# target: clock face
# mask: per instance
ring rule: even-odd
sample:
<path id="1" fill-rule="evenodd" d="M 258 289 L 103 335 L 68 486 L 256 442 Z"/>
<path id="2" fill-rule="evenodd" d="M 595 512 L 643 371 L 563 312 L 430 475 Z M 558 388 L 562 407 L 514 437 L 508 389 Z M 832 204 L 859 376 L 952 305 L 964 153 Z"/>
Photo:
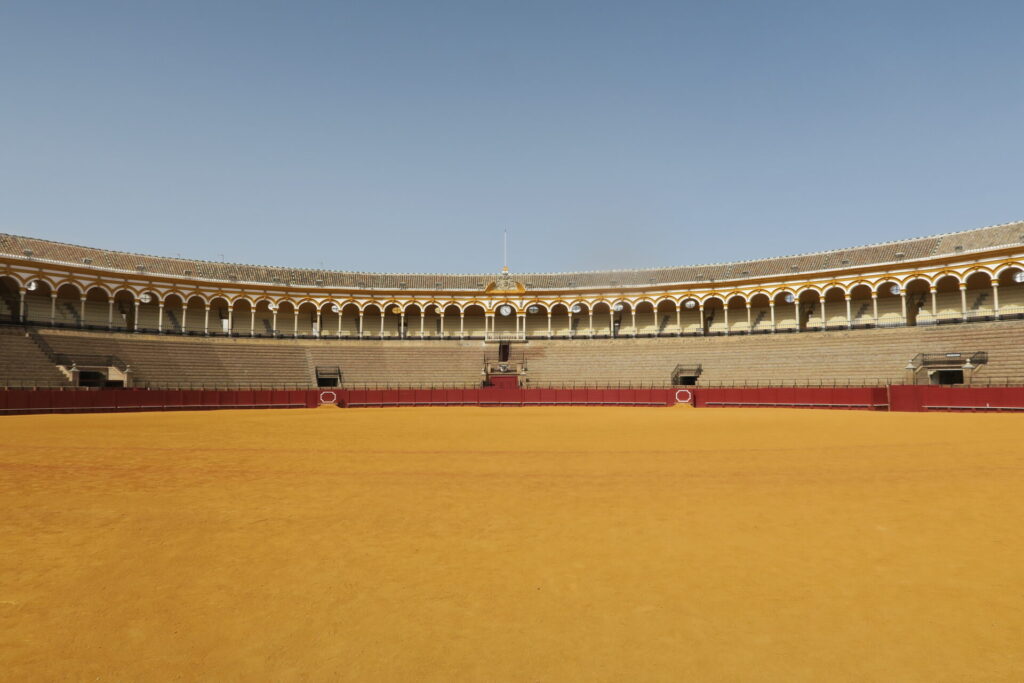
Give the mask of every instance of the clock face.
<path id="1" fill-rule="evenodd" d="M 531 306 L 527 309 L 530 314 L 535 314 L 539 312 L 539 307 L 534 305 L 535 306 Z"/>
<path id="2" fill-rule="evenodd" d="M 1024 272 L 1019 271 L 1014 274 L 1013 279 L 1015 282 L 1020 283 L 1024 283 Z"/>
<path id="3" fill-rule="evenodd" d="M 500 314 L 503 316 L 507 316 L 511 314 L 512 310 L 511 306 L 507 305 L 503 305 L 498 309 Z"/>
<path id="4" fill-rule="evenodd" d="M 685 307 L 688 309 L 692 309 L 696 307 L 696 302 L 692 300 L 687 300 L 685 303 Z"/>

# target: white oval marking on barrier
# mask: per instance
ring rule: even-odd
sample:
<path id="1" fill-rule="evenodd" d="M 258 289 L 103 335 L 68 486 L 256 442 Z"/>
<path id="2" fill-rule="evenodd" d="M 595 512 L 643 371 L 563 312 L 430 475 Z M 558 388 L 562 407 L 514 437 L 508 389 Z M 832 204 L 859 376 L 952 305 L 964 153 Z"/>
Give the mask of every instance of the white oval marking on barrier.
<path id="1" fill-rule="evenodd" d="M 688 390 L 681 389 L 676 391 L 675 398 L 677 403 L 690 403 L 692 400 L 692 393 Z M 686 393 L 686 399 L 680 399 L 680 393 Z"/>
<path id="2" fill-rule="evenodd" d="M 324 391 L 320 393 L 319 398 L 321 404 L 337 404 L 337 396 L 335 392 L 331 391 Z M 329 395 L 330 399 L 325 398 Z"/>

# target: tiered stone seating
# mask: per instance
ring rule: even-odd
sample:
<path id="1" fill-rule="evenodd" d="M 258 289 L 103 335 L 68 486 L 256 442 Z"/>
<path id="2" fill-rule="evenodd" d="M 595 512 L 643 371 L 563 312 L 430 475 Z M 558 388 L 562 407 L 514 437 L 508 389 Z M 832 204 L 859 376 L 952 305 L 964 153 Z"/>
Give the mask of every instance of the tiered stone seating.
<path id="1" fill-rule="evenodd" d="M 26 333 L 23 327 L 0 327 L 0 386 L 5 387 L 35 386 L 42 387 L 50 386 L 54 387 L 67 386 L 69 382 L 65 376 Z"/>
<path id="2" fill-rule="evenodd" d="M 700 384 L 787 383 L 899 383 L 907 380 L 906 363 L 917 353 L 940 353 L 952 351 L 989 351 L 990 362 L 975 372 L 976 381 L 1024 382 L 1024 347 L 1018 342 L 1024 332 L 1024 320 L 993 323 L 811 333 L 695 338 L 677 338 L 596 340 L 587 342 L 555 340 L 531 341 L 526 349 L 530 383 L 536 386 L 569 384 L 667 383 L 676 364 L 704 366 Z"/>
<path id="3" fill-rule="evenodd" d="M 957 351 L 988 351 L 990 362 L 973 373 L 976 381 L 1024 383 L 1024 320 L 1009 321 L 862 330 L 682 338 L 637 338 L 553 340 L 535 339 L 514 349 L 525 354 L 531 386 L 564 385 L 667 384 L 676 364 L 704 366 L 700 384 L 804 383 L 877 384 L 906 382 L 906 364 L 915 354 Z M 477 341 L 266 340 L 243 338 L 197 338 L 39 328 L 39 333 L 57 354 L 77 355 L 114 355 L 132 366 L 135 385 L 156 387 L 307 386 L 315 385 L 314 366 L 340 366 L 346 385 L 378 384 L 395 386 L 472 385 L 479 383 L 485 353 L 496 354 L 496 347 Z M 64 383 L 63 377 L 19 328 L 10 327 L 0 339 L 0 383 L 14 381 L 48 385 Z"/>

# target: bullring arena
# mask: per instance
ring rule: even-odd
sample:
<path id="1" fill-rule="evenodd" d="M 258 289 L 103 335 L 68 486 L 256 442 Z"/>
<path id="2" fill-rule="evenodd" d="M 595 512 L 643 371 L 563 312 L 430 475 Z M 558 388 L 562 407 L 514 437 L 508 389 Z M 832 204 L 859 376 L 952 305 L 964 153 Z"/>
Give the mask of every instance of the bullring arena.
<path id="1" fill-rule="evenodd" d="M 929 237 L 760 261 L 644 270 L 549 274 L 385 275 L 157 258 L 0 234 L 0 409 L 3 413 L 0 662 L 9 680 L 320 679 L 369 680 L 823 680 L 1016 681 L 1024 678 L 1024 561 L 1021 417 L 1024 399 L 1024 222 Z"/>

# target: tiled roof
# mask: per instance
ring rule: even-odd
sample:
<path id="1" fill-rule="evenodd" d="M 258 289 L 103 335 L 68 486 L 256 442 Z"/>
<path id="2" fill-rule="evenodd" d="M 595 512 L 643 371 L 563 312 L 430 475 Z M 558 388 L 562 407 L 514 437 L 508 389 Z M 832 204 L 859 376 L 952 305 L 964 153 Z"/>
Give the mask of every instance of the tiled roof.
<path id="1" fill-rule="evenodd" d="M 518 273 L 514 276 L 529 289 L 613 288 L 674 283 L 696 283 L 806 273 L 831 269 L 908 261 L 1002 246 L 1024 244 L 1024 221 L 947 234 L 830 251 L 728 263 L 645 269 L 554 273 Z M 208 280 L 350 289 L 413 290 L 480 290 L 495 278 L 495 274 L 384 274 L 262 266 L 159 257 L 99 249 L 0 233 L 0 254 L 68 264 L 82 264 L 134 273 L 191 277 Z"/>

